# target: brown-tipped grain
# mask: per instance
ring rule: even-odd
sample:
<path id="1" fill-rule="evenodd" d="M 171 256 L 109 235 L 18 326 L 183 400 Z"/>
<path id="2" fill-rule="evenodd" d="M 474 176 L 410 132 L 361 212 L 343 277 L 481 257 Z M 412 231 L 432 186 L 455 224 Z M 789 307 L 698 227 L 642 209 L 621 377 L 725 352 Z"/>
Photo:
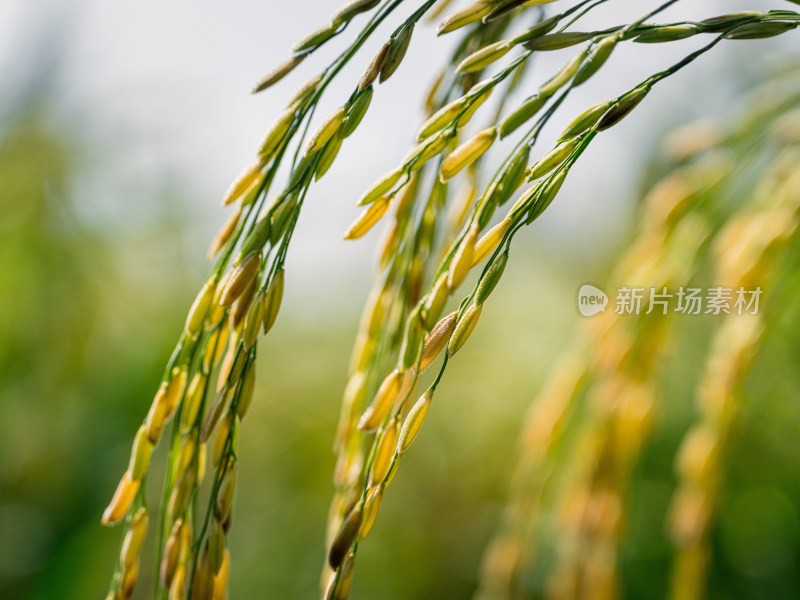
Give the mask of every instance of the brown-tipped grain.
<path id="1" fill-rule="evenodd" d="M 404 373 L 395 368 L 382 382 L 371 404 L 364 412 L 359 420 L 358 429 L 362 431 L 371 431 L 377 429 L 389 413 L 393 404 L 398 396 L 403 379 Z"/>
<path id="2" fill-rule="evenodd" d="M 432 329 L 430 333 L 425 338 L 421 357 L 419 367 L 420 372 L 424 371 L 437 357 L 447 344 L 455 326 L 457 318 L 457 312 L 453 312 L 440 320 Z"/>
<path id="3" fill-rule="evenodd" d="M 332 541 L 328 554 L 328 563 L 333 569 L 337 569 L 342 563 L 349 550 L 356 538 L 363 519 L 363 505 L 358 505 L 347 515 Z"/>
<path id="4" fill-rule="evenodd" d="M 385 196 L 368 206 L 356 220 L 351 225 L 345 233 L 344 240 L 352 240 L 357 239 L 363 236 L 374 227 L 387 211 L 391 203 L 392 196 Z"/>
<path id="5" fill-rule="evenodd" d="M 614 126 L 627 116 L 646 96 L 649 92 L 651 88 L 648 86 L 641 86 L 627 94 L 610 108 L 603 116 L 597 124 L 597 130 L 602 131 Z"/>
<path id="6" fill-rule="evenodd" d="M 472 225 L 467 233 L 462 240 L 452 257 L 448 271 L 448 287 L 451 292 L 457 288 L 464 279 L 472 266 L 478 232 L 477 225 Z"/>
<path id="7" fill-rule="evenodd" d="M 458 321 L 448 344 L 448 356 L 451 357 L 460 349 L 472 333 L 480 315 L 482 308 L 482 304 L 472 304 L 464 313 Z"/>
<path id="8" fill-rule="evenodd" d="M 444 180 L 451 178 L 463 169 L 474 162 L 488 150 L 496 139 L 498 131 L 496 127 L 491 127 L 478 133 L 472 138 L 454 150 L 442 163 L 440 171 L 440 177 Z"/>
<path id="9" fill-rule="evenodd" d="M 306 55 L 301 55 L 297 56 L 293 56 L 269 73 L 258 82 L 250 92 L 254 94 L 262 91 L 277 83 L 287 75 L 302 62 Z"/>
<path id="10" fill-rule="evenodd" d="M 397 35 L 390 40 L 390 46 L 385 60 L 380 70 L 379 81 L 382 83 L 388 79 L 395 73 L 406 54 L 414 29 L 413 22 L 403 27 Z"/>
<path id="11" fill-rule="evenodd" d="M 386 42 L 379 50 L 373 58 L 359 82 L 358 87 L 359 90 L 363 90 L 372 84 L 377 78 L 386 62 L 389 52 L 391 46 L 391 42 Z"/>
<path id="12" fill-rule="evenodd" d="M 222 306 L 230 306 L 245 290 L 252 282 L 256 275 L 261 265 L 262 257 L 260 252 L 253 252 L 243 258 L 239 264 L 232 269 L 218 303 Z"/>
<path id="13" fill-rule="evenodd" d="M 201 428 L 200 437 L 200 442 L 205 443 L 210 437 L 223 414 L 227 409 L 232 396 L 231 390 L 224 386 L 217 393 L 212 404 L 209 408 Z"/>
<path id="14" fill-rule="evenodd" d="M 256 278 L 253 278 L 243 292 L 238 296 L 231 306 L 229 312 L 229 327 L 233 332 L 241 333 L 241 327 L 251 305 L 257 286 Z"/>
<path id="15" fill-rule="evenodd" d="M 128 471 L 126 471 L 120 481 L 112 499 L 108 506 L 105 510 L 102 517 L 101 523 L 106 526 L 114 525 L 124 518 L 128 511 L 139 488 L 140 480 L 132 480 Z"/>

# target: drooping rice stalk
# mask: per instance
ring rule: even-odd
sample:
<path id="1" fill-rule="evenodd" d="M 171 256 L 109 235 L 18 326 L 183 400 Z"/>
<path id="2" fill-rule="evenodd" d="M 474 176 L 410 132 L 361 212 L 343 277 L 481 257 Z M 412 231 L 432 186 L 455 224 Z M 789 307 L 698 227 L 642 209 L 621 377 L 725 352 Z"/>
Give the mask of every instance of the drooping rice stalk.
<path id="1" fill-rule="evenodd" d="M 714 333 L 704 372 L 696 393 L 698 417 L 686 433 L 676 456 L 675 469 L 680 481 L 672 502 L 668 526 L 671 538 L 677 550 L 670 593 L 672 598 L 702 598 L 705 594 L 705 582 L 711 551 L 709 535 L 718 509 L 725 476 L 724 452 L 740 409 L 742 385 L 765 330 L 764 312 L 740 315 L 734 307 L 737 299 L 733 297 L 728 300 L 729 312 Z M 716 279 L 721 287 L 736 290 L 769 285 L 771 272 L 779 249 L 795 236 L 800 222 L 800 171 L 797 166 L 800 155 L 795 139 L 776 159 L 755 193 L 755 205 L 734 216 L 720 233 L 715 243 Z"/>
<path id="2" fill-rule="evenodd" d="M 519 570 L 534 562 L 536 551 L 533 534 L 541 515 L 544 488 L 554 471 L 551 454 L 562 444 L 561 431 L 575 410 L 579 395 L 584 397 L 575 455 L 561 460 L 560 469 L 573 472 L 563 493 L 565 506 L 560 537 L 565 554 L 557 571 L 552 575 L 552 597 L 575 597 L 582 589 L 606 590 L 613 597 L 616 586 L 615 548 L 624 512 L 626 487 L 638 448 L 646 435 L 653 410 L 653 373 L 660 357 L 656 351 L 668 331 L 668 316 L 657 312 L 642 323 L 608 311 L 588 322 L 579 341 L 560 361 L 539 398 L 532 405 L 520 439 L 520 457 L 512 484 L 511 496 L 501 529 L 488 546 L 483 562 L 481 586 L 476 597 L 483 600 L 513 597 Z M 612 287 L 633 280 L 647 288 L 661 289 L 686 280 L 692 263 L 686 249 L 699 246 L 706 233 L 702 220 L 695 216 L 678 223 L 664 215 L 654 225 L 644 218 L 644 226 L 621 259 L 618 271 L 612 278 Z M 664 194 L 653 193 L 644 204 L 645 215 L 665 210 Z M 691 193 L 671 198 L 669 214 L 693 199 Z M 592 507 L 608 516 L 602 520 L 593 519 Z M 707 173 L 694 176 L 696 182 L 708 182 Z"/>
<path id="3" fill-rule="evenodd" d="M 666 1 L 630 23 L 598 31 L 572 31 L 581 18 L 607 0 L 568 2 L 480 0 L 448 14 L 437 32 L 463 36 L 427 99 L 428 117 L 419 132 L 419 146 L 353 203 L 366 207 L 344 237 L 355 240 L 391 214 L 379 260 L 379 271 L 356 341 L 336 439 L 336 492 L 330 511 L 325 597 L 341 599 L 348 597 L 358 547 L 374 521 L 399 460 L 419 432 L 447 366 L 477 327 L 484 303 L 501 280 L 516 232 L 535 221 L 556 197 L 571 168 L 596 136 L 612 128 L 635 109 L 658 84 L 725 40 L 770 37 L 796 28 L 800 15 L 791 11 L 729 15 L 700 22 L 653 24 L 648 21 L 679 0 Z M 155 534 L 158 577 L 154 578 L 153 598 L 225 598 L 231 558 L 226 541 L 236 483 L 238 429 L 252 399 L 259 332 L 268 333 L 278 317 L 285 281 L 285 258 L 309 188 L 333 166 L 339 150 L 380 95 L 380 85 L 398 70 L 423 18 L 436 10 L 434 0 L 419 3 L 400 23 L 373 58 L 340 107 L 322 120 L 314 118 L 319 99 L 378 26 L 402 7 L 402 0 L 354 0 L 336 12 L 329 23 L 294 45 L 290 58 L 258 82 L 253 91 L 260 93 L 302 66 L 304 58 L 347 30 L 362 15 L 369 20 L 343 52 L 299 90 L 265 136 L 253 164 L 234 181 L 222 202 L 234 210 L 208 249 L 215 263 L 194 302 L 151 407 L 136 436 L 130 464 L 102 520 L 107 525 L 123 522 L 123 546 L 108 597 L 130 598 L 139 572 L 138 555 L 148 529 Z M 603 71 L 618 43 L 661 43 L 696 35 L 710 36 L 710 42 L 677 63 L 577 117 L 549 153 L 533 149 L 543 127 L 574 88 Z M 528 84 L 530 59 L 538 53 L 573 46 L 580 49 L 558 72 L 530 87 L 535 93 L 500 120 L 509 92 Z M 161 505 L 151 516 L 144 504 L 150 457 L 169 423 L 169 452 Z M 523 125 L 527 130 L 484 187 L 481 172 L 482 158 Z M 442 316 L 448 300 L 481 264 L 477 281 L 450 315 Z M 466 171 L 471 191 L 448 215 L 450 187 Z M 441 359 L 435 379 L 415 402 L 415 387 L 422 371 Z M 498 222 L 494 214 L 527 182 L 531 184 Z M 498 100 L 497 114 L 475 116 L 491 95 Z M 513 60 L 490 75 L 486 71 L 513 52 Z M 280 166 L 289 165 L 287 179 L 279 185 L 277 179 Z M 210 493 L 204 498 L 199 484 L 209 477 Z M 547 18 L 541 4 L 562 10 Z M 469 123 L 481 127 L 477 133 L 464 132 Z"/>

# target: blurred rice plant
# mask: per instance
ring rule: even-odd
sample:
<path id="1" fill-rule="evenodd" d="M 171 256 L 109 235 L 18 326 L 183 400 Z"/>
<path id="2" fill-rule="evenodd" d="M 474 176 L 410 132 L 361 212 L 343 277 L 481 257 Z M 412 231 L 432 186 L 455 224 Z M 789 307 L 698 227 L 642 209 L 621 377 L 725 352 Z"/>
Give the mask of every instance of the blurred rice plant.
<path id="1" fill-rule="evenodd" d="M 662 315 L 660 305 L 649 315 L 646 295 L 640 317 L 617 312 L 614 306 L 588 321 L 574 347 L 562 358 L 530 410 L 520 442 L 520 456 L 502 526 L 486 550 L 477 599 L 488 600 L 519 598 L 721 598 L 796 597 L 800 591 L 798 571 L 800 489 L 795 468 L 800 451 L 797 435 L 800 411 L 796 403 L 800 381 L 793 366 L 799 357 L 796 329 L 785 324 L 797 322 L 798 314 L 798 216 L 800 209 L 800 71 L 793 65 L 774 78 L 728 123 L 688 125 L 667 138 L 657 180 L 642 201 L 634 239 L 618 259 L 608 290 L 629 286 L 675 293 L 679 287 L 707 289 L 717 286 L 763 290 L 758 313 L 738 315 L 732 298 L 727 305 L 732 314 L 675 314 L 675 305 Z M 756 509 L 755 497 L 767 503 Z"/>

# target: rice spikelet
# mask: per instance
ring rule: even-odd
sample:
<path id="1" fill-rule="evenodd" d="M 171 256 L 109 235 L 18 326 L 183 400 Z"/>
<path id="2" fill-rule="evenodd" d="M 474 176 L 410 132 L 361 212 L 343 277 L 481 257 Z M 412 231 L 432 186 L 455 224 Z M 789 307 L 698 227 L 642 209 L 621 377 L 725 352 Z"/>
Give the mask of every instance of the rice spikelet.
<path id="1" fill-rule="evenodd" d="M 357 239 L 363 236 L 372 229 L 386 212 L 391 204 L 392 196 L 386 196 L 371 204 L 351 225 L 346 232 L 344 236 L 344 240 L 352 240 Z"/>
<path id="2" fill-rule="evenodd" d="M 474 162 L 490 148 L 497 136 L 498 131 L 496 127 L 491 127 L 478 133 L 472 138 L 454 150 L 442 163 L 440 171 L 440 177 L 444 180 L 450 179 L 463 169 Z"/>
<path id="3" fill-rule="evenodd" d="M 362 431 L 371 431 L 377 429 L 388 414 L 392 406 L 398 395 L 404 375 L 405 374 L 396 368 L 384 379 L 379 388 L 373 401 L 370 405 L 364 412 L 359 420 L 358 429 Z"/>

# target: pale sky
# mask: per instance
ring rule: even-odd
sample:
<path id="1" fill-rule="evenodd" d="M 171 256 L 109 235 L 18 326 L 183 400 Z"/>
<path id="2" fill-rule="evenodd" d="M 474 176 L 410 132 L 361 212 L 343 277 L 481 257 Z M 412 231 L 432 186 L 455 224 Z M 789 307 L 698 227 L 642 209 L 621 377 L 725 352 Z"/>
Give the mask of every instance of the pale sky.
<path id="1" fill-rule="evenodd" d="M 83 138 L 100 144 L 102 152 L 88 160 L 77 186 L 83 200 L 117 218 L 135 220 L 167 169 L 192 201 L 191 217 L 197 228 L 198 254 L 226 215 L 218 201 L 233 177 L 251 161 L 264 132 L 294 91 L 328 61 L 313 57 L 279 85 L 256 97 L 247 93 L 255 81 L 285 58 L 292 43 L 326 22 L 341 0 L 267 1 L 149 0 L 110 3 L 106 0 L 3 0 L 0 4 L 0 68 L 5 96 L 0 95 L 0 114 L 14 98 L 15 83 L 31 75 L 31 65 L 45 40 L 61 66 L 54 84 L 57 111 L 77 122 Z M 636 162 L 651 153 L 653 136 L 691 116 L 723 113 L 734 92 L 740 92 L 764 63 L 752 60 L 755 50 L 767 56 L 784 42 L 770 40 L 754 42 L 728 42 L 660 86 L 629 119 L 596 142 L 572 173 L 554 207 L 525 237 L 590 252 L 614 239 L 617 224 L 630 220 L 630 205 L 640 172 Z M 290 257 L 307 276 L 319 279 L 371 275 L 371 257 L 378 233 L 356 244 L 341 242 L 342 233 L 358 213 L 354 201 L 373 180 L 396 165 L 408 150 L 421 119 L 422 92 L 447 56 L 456 36 L 435 37 L 435 25 L 427 23 L 417 28 L 409 53 L 394 78 L 377 88 L 371 109 L 358 132 L 347 140 L 329 175 L 312 187 Z M 625 44 L 596 78 L 573 95 L 549 129 L 548 145 L 566 122 L 586 107 L 611 97 L 698 46 L 698 39 L 677 44 L 655 45 Z M 783 0 L 684 0 L 658 18 L 667 22 L 674 13 L 700 19 L 739 9 L 794 8 Z M 343 102 L 375 50 L 400 20 L 395 17 L 382 27 L 330 89 L 317 119 Z M 659 4 L 640 0 L 610 0 L 585 26 L 606 26 L 636 17 Z M 524 91 L 529 94 L 573 54 L 570 49 L 543 56 L 537 63 L 538 74 Z M 331 52 L 342 46 L 365 20 L 362 16 L 330 47 Z M 407 15 L 420 2 L 407 2 L 396 14 Z M 543 145 L 533 159 L 549 149 Z"/>

